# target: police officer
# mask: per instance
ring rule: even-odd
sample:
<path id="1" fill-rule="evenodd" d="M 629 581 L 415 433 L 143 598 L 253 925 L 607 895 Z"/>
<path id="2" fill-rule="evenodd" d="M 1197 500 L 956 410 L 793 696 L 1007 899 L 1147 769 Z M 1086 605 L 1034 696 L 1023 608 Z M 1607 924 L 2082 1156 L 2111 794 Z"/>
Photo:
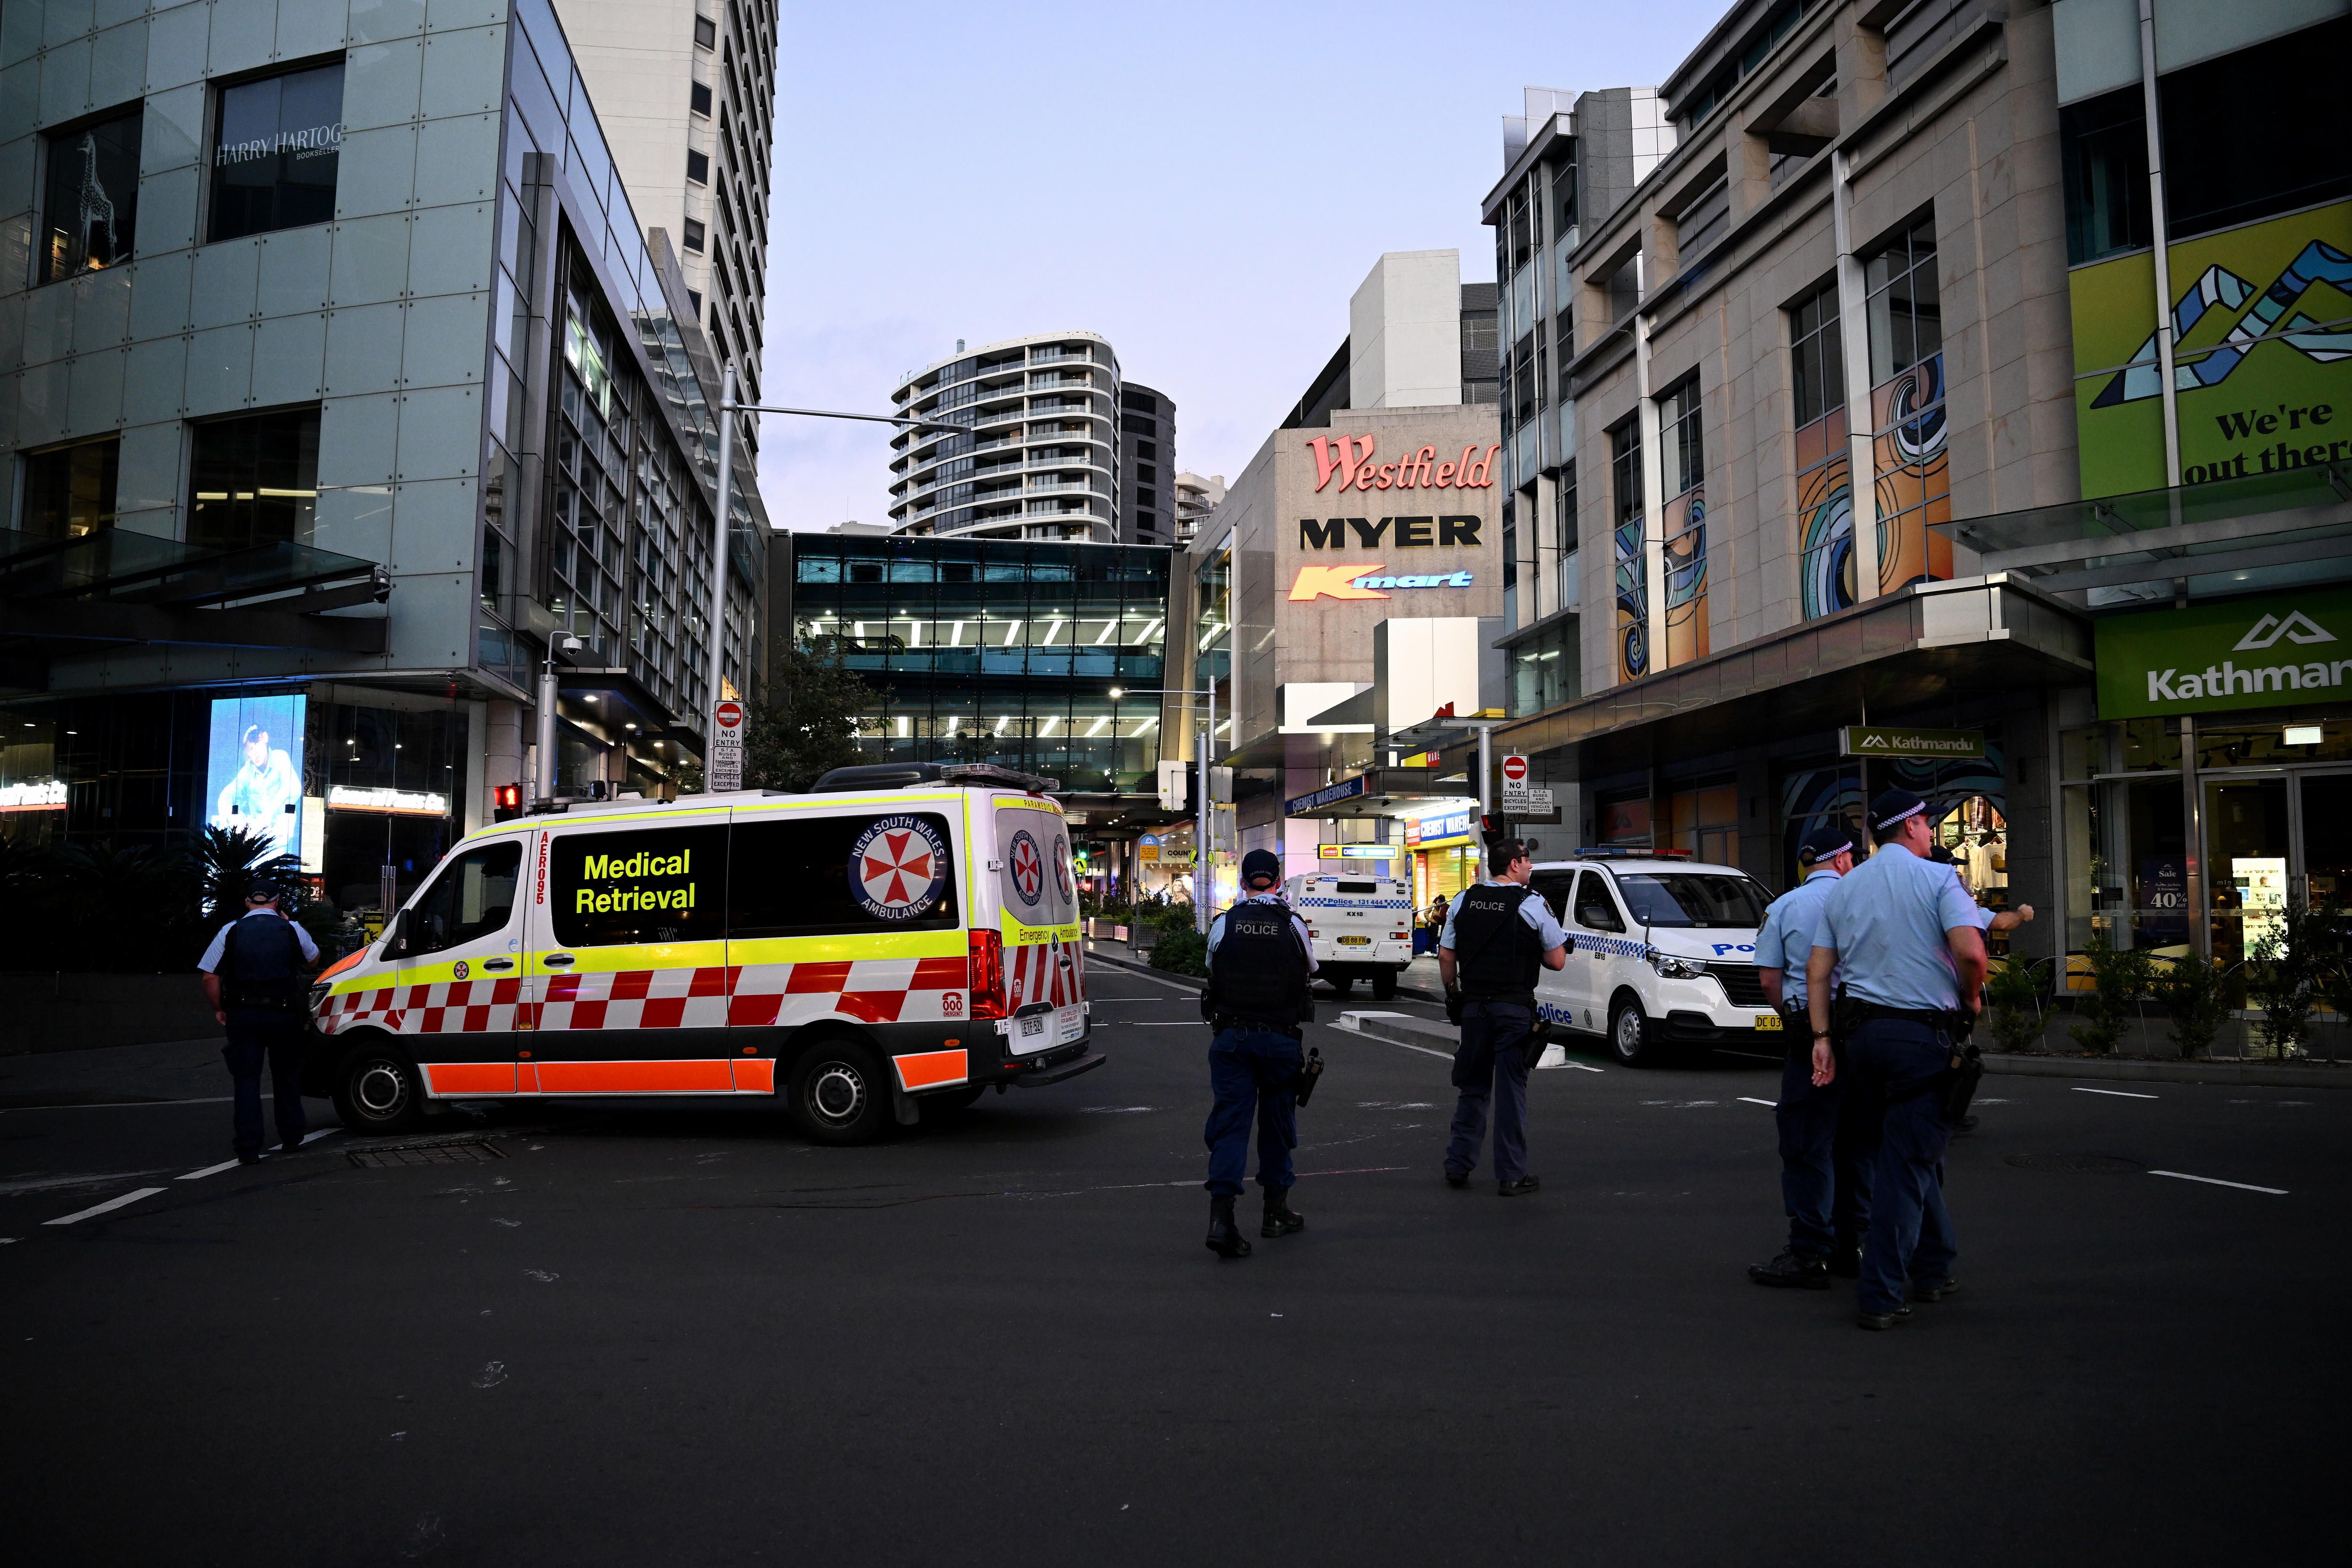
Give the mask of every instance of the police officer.
<path id="1" fill-rule="evenodd" d="M 303 1144 L 307 1124 L 299 1081 L 299 1053 L 306 986 L 302 965 L 317 962 L 318 951 L 308 932 L 280 911 L 281 889 L 264 879 L 248 889 L 243 917 L 221 927 L 199 962 L 205 995 L 228 1035 L 224 1055 L 234 1081 L 234 1149 L 240 1163 L 252 1164 L 262 1159 L 263 1126 L 260 1083 L 265 1059 L 270 1070 L 280 1152 L 290 1154 Z"/>
<path id="2" fill-rule="evenodd" d="M 1533 1194 L 1540 1182 L 1527 1167 L 1524 1129 L 1528 1073 L 1524 1042 L 1536 1019 L 1535 990 L 1539 967 L 1558 971 L 1565 967 L 1570 942 L 1545 902 L 1527 886 L 1532 870 L 1530 855 L 1517 839 L 1503 839 L 1489 848 L 1490 879 L 1462 894 L 1452 905 L 1440 940 L 1437 962 L 1448 994 L 1459 991 L 1462 1039 L 1452 1079 L 1460 1092 L 1444 1163 L 1445 1179 L 1453 1187 L 1467 1186 L 1485 1136 L 1489 1101 L 1494 1100 L 1494 1160 L 1500 1196 Z"/>
<path id="3" fill-rule="evenodd" d="M 1224 1258 L 1248 1257 L 1252 1249 L 1233 1217 L 1242 1191 L 1251 1125 L 1255 1121 L 1264 1207 L 1261 1237 L 1278 1237 L 1305 1228 L 1305 1217 L 1288 1206 L 1287 1194 L 1296 1180 L 1291 1153 L 1297 1143 L 1297 1090 L 1303 1068 L 1302 1025 L 1312 1016 L 1308 980 L 1317 972 L 1307 922 L 1286 907 L 1278 891 L 1282 866 L 1274 853 L 1258 848 L 1244 855 L 1240 870 L 1246 895 L 1213 921 L 1208 940 L 1210 978 L 1202 1006 L 1216 1031 L 1208 1057 L 1214 1102 L 1203 1131 L 1210 1154 L 1211 1223 L 1205 1245 Z"/>
<path id="4" fill-rule="evenodd" d="M 1773 1260 L 1748 1268 L 1750 1279 L 1768 1287 L 1827 1289 L 1832 1277 L 1856 1278 L 1870 1202 L 1866 1152 L 1859 1147 L 1861 1097 L 1850 1097 L 1843 1076 L 1817 1087 L 1812 1080 L 1807 1004 L 1807 966 L 1822 904 L 1853 864 L 1853 836 L 1848 826 L 1834 824 L 1815 828 L 1799 847 L 1801 884 L 1770 904 L 1755 948 L 1759 979 L 1782 1020 L 1786 1055 L 1776 1112 L 1784 1208 L 1790 1222 L 1788 1245 Z M 1832 1039 L 1832 1060 L 1840 1059 L 1842 1044 Z"/>
<path id="5" fill-rule="evenodd" d="M 1872 801 L 1869 816 L 1878 852 L 1838 883 L 1823 903 L 1808 963 L 1808 1005 L 1811 1026 L 1813 1084 L 1827 1087 L 1838 1074 L 1832 1045 L 1832 975 L 1841 977 L 1853 1026 L 1843 1033 L 1852 1091 L 1874 1096 L 1878 1139 L 1872 1177 L 1871 1210 L 1857 1289 L 1857 1322 L 1866 1330 L 1892 1329 L 1910 1315 L 1908 1301 L 1936 1302 L 1955 1289 L 1956 1237 L 1942 1190 L 1944 1155 L 1950 1134 L 1943 1103 L 1958 1032 L 1974 1020 L 1987 963 L 1977 906 L 1951 868 L 1930 860 L 1932 836 L 1920 796 L 1892 788 Z"/>

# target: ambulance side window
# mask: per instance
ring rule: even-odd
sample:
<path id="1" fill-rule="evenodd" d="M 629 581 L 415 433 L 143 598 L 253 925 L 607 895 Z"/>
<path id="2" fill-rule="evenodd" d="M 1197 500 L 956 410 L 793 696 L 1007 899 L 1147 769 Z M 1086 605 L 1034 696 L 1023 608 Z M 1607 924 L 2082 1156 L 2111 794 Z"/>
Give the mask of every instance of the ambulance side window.
<path id="1" fill-rule="evenodd" d="M 512 840 L 475 848 L 447 864 L 407 915 L 405 954 L 411 957 L 436 952 L 504 931 L 511 920 L 520 862 L 520 844 Z"/>
<path id="2" fill-rule="evenodd" d="M 553 940 L 562 948 L 674 943 L 720 940 L 724 936 L 727 890 L 727 828 L 719 824 L 687 827 L 556 834 L 551 846 L 548 901 Z"/>
<path id="3" fill-rule="evenodd" d="M 827 933 L 950 929 L 961 924 L 950 819 L 934 812 L 876 815 L 870 812 L 839 816 L 794 815 L 764 819 L 739 818 L 732 830 L 730 869 L 729 935 L 738 940 Z"/>
<path id="4" fill-rule="evenodd" d="M 1581 872 L 1576 898 L 1576 922 L 1589 929 L 1608 931 L 1621 931 L 1624 930 L 1602 873 L 1588 869 Z"/>

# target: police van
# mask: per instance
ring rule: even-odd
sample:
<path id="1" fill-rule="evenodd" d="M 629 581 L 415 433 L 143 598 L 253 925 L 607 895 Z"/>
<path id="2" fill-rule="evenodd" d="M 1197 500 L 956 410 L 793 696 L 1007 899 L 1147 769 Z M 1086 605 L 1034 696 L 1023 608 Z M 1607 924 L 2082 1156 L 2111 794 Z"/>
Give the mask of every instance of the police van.
<path id="1" fill-rule="evenodd" d="M 1726 1046 L 1778 1052 L 1784 1048 L 1780 1018 L 1766 999 L 1756 968 L 1755 944 L 1771 895 L 1738 868 L 1696 862 L 1670 854 L 1584 851 L 1573 859 L 1538 864 L 1530 882 L 1573 940 L 1565 968 L 1538 975 L 1538 1011 L 1559 1026 L 1604 1037 L 1612 1055 L 1627 1065 L 1654 1064 L 1674 1047 Z"/>
<path id="2" fill-rule="evenodd" d="M 1319 977 L 1344 997 L 1355 979 L 1368 979 L 1374 999 L 1392 998 L 1398 976 L 1412 960 L 1412 909 L 1409 884 L 1393 877 L 1318 872 L 1293 877 L 1285 886 L 1288 906 L 1307 921 Z"/>
<path id="3" fill-rule="evenodd" d="M 824 1143 L 863 1142 L 934 1106 L 967 1106 L 991 1087 L 1042 1088 L 1101 1066 L 1090 1036 L 1069 831 L 1051 782 L 989 766 L 923 763 L 835 769 L 803 795 L 749 791 L 664 800 L 568 802 L 467 835 L 371 945 L 324 971 L 312 989 L 305 1090 L 331 1094 L 347 1129 L 375 1133 L 405 1130 L 435 1101 L 662 1096 L 781 1099 L 806 1134 Z"/>

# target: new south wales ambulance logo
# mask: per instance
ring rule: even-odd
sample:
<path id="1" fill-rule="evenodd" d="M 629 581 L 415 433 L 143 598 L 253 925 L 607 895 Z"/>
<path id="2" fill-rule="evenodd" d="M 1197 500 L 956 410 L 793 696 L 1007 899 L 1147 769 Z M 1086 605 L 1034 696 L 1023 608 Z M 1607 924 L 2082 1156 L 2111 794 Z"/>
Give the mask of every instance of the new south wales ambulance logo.
<path id="1" fill-rule="evenodd" d="M 847 869 L 851 893 L 868 913 L 880 921 L 901 921 L 919 917 L 936 904 L 947 887 L 947 849 L 936 827 L 922 819 L 908 815 L 878 818 L 852 844 Z"/>
<path id="2" fill-rule="evenodd" d="M 1034 837 L 1024 829 L 1013 834 L 1009 849 L 1009 868 L 1014 891 L 1024 904 L 1034 908 L 1042 896 L 1045 876 L 1044 859 Z"/>

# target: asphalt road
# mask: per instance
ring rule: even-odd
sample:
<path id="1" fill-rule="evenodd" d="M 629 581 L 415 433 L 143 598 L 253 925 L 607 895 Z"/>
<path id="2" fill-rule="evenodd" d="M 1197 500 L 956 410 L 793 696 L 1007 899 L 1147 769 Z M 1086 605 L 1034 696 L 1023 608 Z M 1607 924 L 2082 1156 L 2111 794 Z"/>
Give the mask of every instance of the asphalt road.
<path id="1" fill-rule="evenodd" d="M 34 1563 L 1003 1563 L 1870 1564 L 2339 1562 L 2351 1093 L 1995 1079 L 1949 1164 L 1966 1290 L 1885 1335 L 1854 1329 L 1850 1292 L 1769 1293 L 1742 1275 L 1780 1244 L 1769 1063 L 1731 1058 L 1662 1071 L 1550 1069 L 1536 1077 L 1531 1147 L 1546 1189 L 1524 1202 L 1444 1186 L 1437 1164 L 1451 1099 L 1443 1058 L 1317 1026 L 1329 1070 L 1303 1120 L 1297 1204 L 1310 1228 L 1225 1263 L 1202 1247 L 1205 1042 L 1189 991 L 1097 967 L 1098 1072 L 856 1151 L 807 1146 L 766 1109 L 538 1108 L 444 1121 L 389 1166 L 335 1132 L 293 1159 L 180 1180 L 227 1156 L 226 1104 L 165 1103 L 0 1110 L 0 1503 L 13 1562 Z M 70 1225 L 46 1223 L 148 1186 L 163 1190 Z"/>

